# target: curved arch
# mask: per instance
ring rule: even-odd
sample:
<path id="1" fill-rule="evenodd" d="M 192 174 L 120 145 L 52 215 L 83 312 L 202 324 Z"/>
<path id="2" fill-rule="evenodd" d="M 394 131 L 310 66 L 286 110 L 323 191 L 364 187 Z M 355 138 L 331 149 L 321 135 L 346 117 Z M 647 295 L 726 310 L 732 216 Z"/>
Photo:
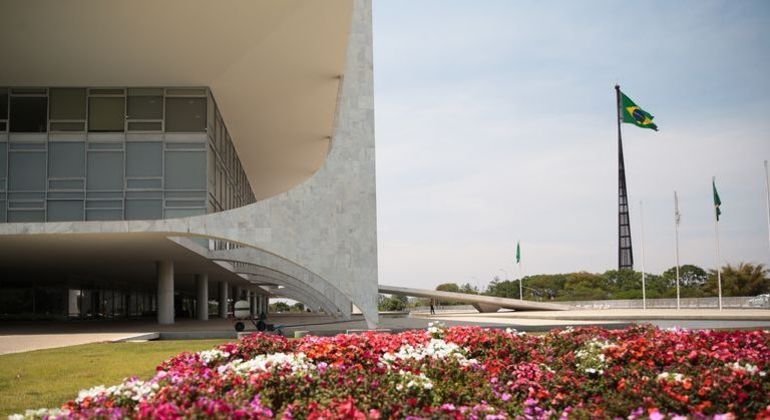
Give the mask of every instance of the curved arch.
<path id="1" fill-rule="evenodd" d="M 349 318 L 351 311 L 351 301 L 339 290 L 320 276 L 301 266 L 278 256 L 254 247 L 246 245 L 239 248 L 220 250 L 209 250 L 184 237 L 169 237 L 168 239 L 198 254 L 215 261 L 245 265 L 259 266 L 273 273 L 283 274 L 284 283 L 293 284 L 299 287 L 311 288 L 318 295 L 330 299 L 330 313 L 339 313 L 345 318 Z M 242 267 L 234 267 L 229 269 L 236 272 Z M 254 273 L 258 274 L 268 274 L 266 273 Z"/>
<path id="2" fill-rule="evenodd" d="M 333 302 L 323 295 L 311 293 L 305 290 L 295 282 L 286 281 L 288 276 L 280 276 L 283 278 L 278 278 L 274 276 L 269 276 L 249 273 L 245 273 L 251 282 L 253 278 L 258 280 L 265 279 L 274 282 L 283 287 L 298 291 L 303 296 L 303 300 L 307 303 L 312 302 L 314 307 L 323 308 L 326 312 L 335 317 L 345 317 Z"/>

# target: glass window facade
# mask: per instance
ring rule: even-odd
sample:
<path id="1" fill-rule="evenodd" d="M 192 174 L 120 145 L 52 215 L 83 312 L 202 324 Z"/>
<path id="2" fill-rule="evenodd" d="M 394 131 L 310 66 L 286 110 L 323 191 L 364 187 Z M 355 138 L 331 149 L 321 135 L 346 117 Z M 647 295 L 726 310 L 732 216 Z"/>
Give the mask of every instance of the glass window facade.
<path id="1" fill-rule="evenodd" d="M 221 115 L 208 89 L 201 88 L 0 88 L 0 222 L 26 222 L 100 220 L 143 220 L 192 216 L 235 208 L 254 202 L 254 196 Z"/>
<path id="2" fill-rule="evenodd" d="M 12 96 L 10 100 L 10 132 L 17 132 L 38 133 L 47 131 L 47 97 L 43 96 Z"/>

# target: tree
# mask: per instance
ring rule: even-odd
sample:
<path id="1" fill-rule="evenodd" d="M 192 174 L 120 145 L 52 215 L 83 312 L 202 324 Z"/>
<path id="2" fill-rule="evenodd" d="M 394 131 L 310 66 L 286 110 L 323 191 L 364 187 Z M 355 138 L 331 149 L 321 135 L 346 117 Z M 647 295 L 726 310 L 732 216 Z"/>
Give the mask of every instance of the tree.
<path id="1" fill-rule="evenodd" d="M 378 304 L 378 309 L 381 311 L 402 311 L 406 309 L 408 298 L 404 296 L 395 295 L 388 297 L 381 295 L 380 296 Z"/>
<path id="2" fill-rule="evenodd" d="M 306 311 L 305 310 L 305 307 L 303 303 L 299 302 L 296 302 L 295 304 L 291 306 L 291 311 L 302 312 Z"/>
<path id="3" fill-rule="evenodd" d="M 286 312 L 290 311 L 290 307 L 287 303 L 280 301 L 268 305 L 272 313 L 273 312 Z"/>
<path id="4" fill-rule="evenodd" d="M 562 300 L 598 300 L 607 299 L 610 295 L 610 286 L 606 276 L 587 272 L 578 272 L 576 273 L 571 273 L 566 276 L 566 280 L 564 288 L 564 295 Z"/>
<path id="5" fill-rule="evenodd" d="M 765 293 L 770 293 L 770 280 L 768 277 L 768 271 L 763 264 L 755 264 L 741 262 L 737 267 L 728 264 L 722 268 L 721 279 L 722 277 L 722 292 L 723 296 L 753 296 Z M 718 293 L 717 274 L 715 270 L 709 270 L 710 272 L 708 280 L 704 288 L 707 293 L 713 296 Z"/>
<path id="6" fill-rule="evenodd" d="M 563 274 L 544 275 L 540 275 L 526 276 L 523 280 L 525 298 L 531 299 L 532 298 L 551 300 L 555 299 L 559 294 L 563 292 L 566 281 L 566 276 Z M 516 286 L 518 289 L 518 284 Z"/>
<path id="7" fill-rule="evenodd" d="M 438 291 L 442 291 L 459 293 L 460 291 L 460 287 L 455 283 L 444 283 L 438 285 L 435 290 Z"/>
<path id="8" fill-rule="evenodd" d="M 437 286 L 435 290 L 449 292 L 460 293 L 460 287 L 455 283 L 444 283 Z M 440 305 L 455 305 L 459 303 L 455 301 L 442 300 L 437 303 Z"/>
<path id="9" fill-rule="evenodd" d="M 680 266 L 679 270 L 680 274 L 680 287 L 699 287 L 704 285 L 708 279 L 708 273 L 700 267 L 693 265 L 688 264 Z M 661 275 L 670 282 L 671 287 L 676 287 L 676 267 L 674 266 L 667 270 Z"/>
<path id="10" fill-rule="evenodd" d="M 478 294 L 479 292 L 477 287 L 473 286 L 469 283 L 465 283 L 459 287 L 459 291 L 460 293 L 473 294 Z"/>
<path id="11" fill-rule="evenodd" d="M 509 298 L 514 298 L 518 299 L 519 295 L 519 286 L 518 280 L 510 281 L 512 280 L 500 280 L 496 277 L 492 282 L 490 282 L 484 294 L 490 296 L 502 297 Z"/>

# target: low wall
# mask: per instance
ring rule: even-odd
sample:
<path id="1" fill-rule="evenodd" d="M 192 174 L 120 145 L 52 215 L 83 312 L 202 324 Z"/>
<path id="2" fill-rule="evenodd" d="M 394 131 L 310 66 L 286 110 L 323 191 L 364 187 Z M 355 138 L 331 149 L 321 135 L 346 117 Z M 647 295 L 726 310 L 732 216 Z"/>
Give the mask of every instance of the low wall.
<path id="1" fill-rule="evenodd" d="M 627 299 L 625 300 L 607 300 L 585 301 L 564 301 L 559 303 L 569 305 L 581 309 L 641 309 L 643 305 L 642 299 Z M 736 309 L 770 309 L 770 300 L 766 299 L 764 303 L 749 303 L 753 297 L 722 297 L 723 308 Z M 707 297 L 705 298 L 680 298 L 680 307 L 683 309 L 718 308 L 718 297 Z M 670 309 L 676 309 L 676 298 L 664 298 L 660 299 L 647 299 L 647 308 Z"/>

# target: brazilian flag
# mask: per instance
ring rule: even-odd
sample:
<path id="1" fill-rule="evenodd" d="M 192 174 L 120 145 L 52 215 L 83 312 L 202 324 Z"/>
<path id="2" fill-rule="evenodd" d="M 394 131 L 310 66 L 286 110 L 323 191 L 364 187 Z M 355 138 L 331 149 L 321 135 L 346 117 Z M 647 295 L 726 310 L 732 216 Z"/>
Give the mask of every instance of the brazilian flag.
<path id="1" fill-rule="evenodd" d="M 657 126 L 653 121 L 654 117 L 650 114 L 639 107 L 627 96 L 621 92 L 622 121 L 626 123 L 634 124 L 639 127 L 652 129 L 656 131 L 658 130 Z"/>

